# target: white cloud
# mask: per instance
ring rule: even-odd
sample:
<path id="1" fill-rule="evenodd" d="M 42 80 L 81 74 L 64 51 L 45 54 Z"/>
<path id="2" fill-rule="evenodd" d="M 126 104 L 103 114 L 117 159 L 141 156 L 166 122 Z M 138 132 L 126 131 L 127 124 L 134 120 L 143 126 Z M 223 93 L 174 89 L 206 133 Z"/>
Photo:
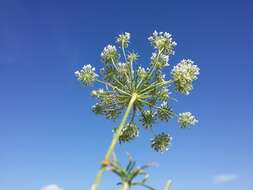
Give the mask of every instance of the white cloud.
<path id="1" fill-rule="evenodd" d="M 42 188 L 41 190 L 64 190 L 57 185 L 55 184 L 51 184 L 43 187 Z"/>
<path id="2" fill-rule="evenodd" d="M 213 177 L 214 182 L 215 184 L 219 184 L 228 182 L 236 180 L 238 177 L 237 175 L 233 174 L 220 174 L 222 175 L 217 175 Z"/>

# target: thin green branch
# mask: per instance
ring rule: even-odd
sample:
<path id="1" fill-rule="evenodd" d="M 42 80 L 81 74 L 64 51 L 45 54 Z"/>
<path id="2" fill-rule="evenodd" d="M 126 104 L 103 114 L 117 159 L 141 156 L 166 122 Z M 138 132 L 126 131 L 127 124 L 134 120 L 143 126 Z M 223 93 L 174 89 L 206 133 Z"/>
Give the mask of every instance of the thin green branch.
<path id="1" fill-rule="evenodd" d="M 96 79 L 96 81 L 105 85 L 109 86 L 114 89 L 115 89 L 120 92 L 124 94 L 129 95 L 131 96 L 132 95 L 126 92 L 111 84 L 100 80 L 98 79 Z"/>
<path id="2" fill-rule="evenodd" d="M 115 69 L 118 71 L 118 67 L 116 65 L 112 57 L 111 59 L 112 63 Z"/>
<path id="3" fill-rule="evenodd" d="M 132 108 L 137 97 L 137 94 L 133 94 L 129 103 L 126 111 L 119 126 L 116 131 L 114 135 L 110 146 L 105 156 L 104 161 L 109 161 L 115 148 L 117 143 L 118 143 L 121 132 L 125 125 L 129 114 Z M 103 164 L 102 164 L 97 175 L 93 184 L 91 188 L 91 190 L 97 190 L 98 187 L 100 183 L 101 178 L 107 166 Z"/>

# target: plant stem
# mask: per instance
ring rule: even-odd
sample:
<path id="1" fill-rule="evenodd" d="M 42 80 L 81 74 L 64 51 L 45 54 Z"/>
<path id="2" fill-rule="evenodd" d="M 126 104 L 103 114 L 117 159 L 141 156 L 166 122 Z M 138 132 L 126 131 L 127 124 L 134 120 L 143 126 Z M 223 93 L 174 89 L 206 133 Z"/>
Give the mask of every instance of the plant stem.
<path id="1" fill-rule="evenodd" d="M 109 161 L 115 148 L 117 143 L 118 143 L 121 132 L 126 123 L 127 119 L 132 107 L 133 106 L 135 101 L 137 97 L 137 94 L 134 93 L 131 98 L 125 113 L 120 124 L 115 133 L 112 140 L 111 145 L 110 145 L 108 150 L 105 156 L 104 161 Z M 91 190 L 97 190 L 102 176 L 107 166 L 102 164 L 100 168 L 93 184 L 91 188 Z"/>
<path id="2" fill-rule="evenodd" d="M 149 79 L 152 75 L 156 68 L 154 64 L 153 67 L 152 67 L 148 76 L 146 80 L 150 80 Z M 156 57 L 157 61 L 160 55 L 163 51 L 163 49 L 161 50 L 159 50 L 157 55 Z M 138 83 L 136 88 L 137 88 L 142 84 L 143 80 L 139 80 L 141 81 Z"/>
<path id="3" fill-rule="evenodd" d="M 172 184 L 172 180 L 168 180 L 166 183 L 164 190 L 169 190 Z"/>
<path id="4" fill-rule="evenodd" d="M 98 79 L 96 79 L 96 81 L 103 84 L 107 86 L 109 86 L 113 89 L 115 89 L 122 93 L 126 95 L 130 96 L 132 95 L 122 90 L 115 86 L 111 85 L 111 84 L 104 81 L 102 81 Z"/>
<path id="5" fill-rule="evenodd" d="M 129 187 L 128 183 L 124 182 L 121 187 L 120 190 L 128 190 L 129 188 Z"/>

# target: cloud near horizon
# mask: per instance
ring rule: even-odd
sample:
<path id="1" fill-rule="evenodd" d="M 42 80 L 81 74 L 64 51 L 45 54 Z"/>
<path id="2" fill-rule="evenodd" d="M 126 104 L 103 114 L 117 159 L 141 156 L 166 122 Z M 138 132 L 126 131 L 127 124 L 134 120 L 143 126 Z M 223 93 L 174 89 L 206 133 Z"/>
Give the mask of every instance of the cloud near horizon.
<path id="1" fill-rule="evenodd" d="M 42 188 L 41 190 L 64 190 L 57 185 L 55 184 L 51 184 L 43 187 Z"/>
<path id="2" fill-rule="evenodd" d="M 220 184 L 230 182 L 235 180 L 239 177 L 237 175 L 233 174 L 220 174 L 222 175 L 217 175 L 213 177 L 213 180 L 215 184 Z"/>

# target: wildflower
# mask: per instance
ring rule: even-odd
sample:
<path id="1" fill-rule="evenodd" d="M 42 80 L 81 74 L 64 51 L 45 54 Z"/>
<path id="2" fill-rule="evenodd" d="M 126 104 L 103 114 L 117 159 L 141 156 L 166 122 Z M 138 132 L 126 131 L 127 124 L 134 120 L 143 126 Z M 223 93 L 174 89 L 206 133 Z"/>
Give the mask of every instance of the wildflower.
<path id="1" fill-rule="evenodd" d="M 174 115 L 174 114 L 171 107 L 170 107 L 166 101 L 164 101 L 160 106 L 157 112 L 158 112 L 158 118 L 163 121 L 167 121 L 173 117 Z"/>
<path id="2" fill-rule="evenodd" d="M 163 153 L 164 152 L 168 150 L 169 148 L 170 143 L 171 145 L 172 138 L 169 134 L 161 133 L 157 135 L 152 139 L 151 140 L 151 146 L 155 151 Z"/>
<path id="3" fill-rule="evenodd" d="M 110 160 L 115 147 L 118 142 L 127 142 L 138 136 L 139 131 L 135 121 L 140 121 L 144 128 L 150 129 L 157 120 L 165 122 L 177 115 L 173 113 L 171 106 L 168 102 L 172 84 L 175 84 L 176 91 L 187 94 L 193 89 L 192 84 L 197 78 L 199 74 L 199 70 L 198 66 L 193 64 L 192 60 L 183 60 L 172 69 L 171 74 L 171 80 L 163 73 L 163 68 L 169 65 L 169 57 L 174 54 L 174 50 L 176 43 L 168 32 L 157 32 L 155 31 L 152 36 L 148 38 L 155 50 L 152 55 L 150 64 L 147 68 L 141 67 L 136 63 L 139 57 L 137 53 L 132 53 L 126 54 L 125 48 L 129 47 L 130 34 L 126 33 L 120 34 L 117 38 L 117 42 L 120 46 L 123 56 L 117 50 L 115 46 L 109 45 L 104 48 L 101 54 L 101 59 L 104 63 L 104 67 L 100 71 L 101 76 L 98 78 L 94 68 L 89 65 L 84 66 L 83 69 L 75 73 L 78 79 L 86 86 L 91 84 L 95 81 L 106 86 L 103 89 L 92 91 L 91 95 L 95 97 L 97 102 L 92 108 L 92 111 L 109 119 L 115 120 L 123 113 L 123 117 L 118 127 L 114 131 L 113 139 L 104 160 Z M 173 137 L 163 132 L 151 138 L 151 147 L 158 152 L 165 152 L 171 143 Z M 178 122 L 182 128 L 198 123 L 194 116 L 187 112 L 179 114 Z M 105 166 L 102 165 L 94 183 L 92 189 L 96 190 L 102 173 L 104 172 Z"/>
<path id="4" fill-rule="evenodd" d="M 101 54 L 101 57 L 103 61 L 104 62 L 106 63 L 117 62 L 119 58 L 119 53 L 117 51 L 116 47 L 111 45 L 107 45 L 109 46 L 106 46 L 103 50 Z"/>
<path id="5" fill-rule="evenodd" d="M 179 113 L 178 123 L 180 124 L 181 128 L 186 128 L 190 126 L 188 125 L 196 125 L 194 124 L 198 123 L 198 121 L 195 117 L 194 115 L 193 115 L 189 112 L 185 112 L 183 113 Z"/>
<path id="6" fill-rule="evenodd" d="M 80 71 L 76 71 L 75 74 L 78 80 L 80 80 L 83 84 L 87 86 L 93 83 L 98 75 L 95 72 L 95 68 L 93 67 L 89 64 L 88 65 L 84 65 L 82 69 Z"/>
<path id="7" fill-rule="evenodd" d="M 198 66 L 193 64 L 194 62 L 188 59 L 183 59 L 182 61 L 175 66 L 173 68 L 171 74 L 173 79 L 174 79 L 176 87 L 176 90 L 182 93 L 189 94 L 189 92 L 193 89 L 192 84 L 193 81 L 197 79 L 199 74 L 199 70 Z"/>
<path id="8" fill-rule="evenodd" d="M 151 43 L 153 47 L 159 51 L 163 51 L 161 52 L 165 55 L 174 55 L 174 49 L 177 44 L 176 43 L 172 38 L 170 33 L 164 32 L 160 32 L 154 31 L 153 35 L 148 38 Z"/>
<path id="9" fill-rule="evenodd" d="M 127 48 L 129 43 L 130 37 L 130 33 L 126 32 L 121 34 L 120 34 L 117 39 L 117 41 L 116 39 L 117 43 L 121 44 L 119 45 L 125 48 Z"/>
<path id="10" fill-rule="evenodd" d="M 121 44 L 122 57 L 114 45 L 109 45 L 104 48 L 101 54 L 101 59 L 104 63 L 104 67 L 100 71 L 100 77 L 95 73 L 95 69 L 90 65 L 84 66 L 82 70 L 75 73 L 78 79 L 86 85 L 90 85 L 95 81 L 104 85 L 106 87 L 91 91 L 91 96 L 95 97 L 97 102 L 91 109 L 94 113 L 105 116 L 106 118 L 115 120 L 123 113 L 125 118 L 118 128 L 114 130 L 116 141 L 121 143 L 128 142 L 138 136 L 139 130 L 136 121 L 140 121 L 140 123 L 144 128 L 149 129 L 153 127 L 154 123 L 159 121 L 166 122 L 177 115 L 172 111 L 172 108 L 168 101 L 172 90 L 171 86 L 174 82 L 177 91 L 188 94 L 192 89 L 192 82 L 197 79 L 199 72 L 199 68 L 190 60 L 183 60 L 171 70 L 171 80 L 165 75 L 162 69 L 169 65 L 169 56 L 174 54 L 174 48 L 176 44 L 169 33 L 163 32 L 159 33 L 155 31 L 149 39 L 155 50 L 151 57 L 151 61 L 148 67 L 144 67 L 133 63 L 138 61 L 138 53 L 129 53 L 126 57 L 125 50 L 129 44 L 130 34 L 126 33 L 120 34 L 117 39 L 117 43 Z M 164 152 L 171 141 L 170 136 L 162 133 L 152 139 L 152 146 L 154 150 Z M 192 116 L 186 119 L 185 115 L 180 113 L 178 121 L 182 128 L 196 123 L 195 118 L 192 121 Z"/>

